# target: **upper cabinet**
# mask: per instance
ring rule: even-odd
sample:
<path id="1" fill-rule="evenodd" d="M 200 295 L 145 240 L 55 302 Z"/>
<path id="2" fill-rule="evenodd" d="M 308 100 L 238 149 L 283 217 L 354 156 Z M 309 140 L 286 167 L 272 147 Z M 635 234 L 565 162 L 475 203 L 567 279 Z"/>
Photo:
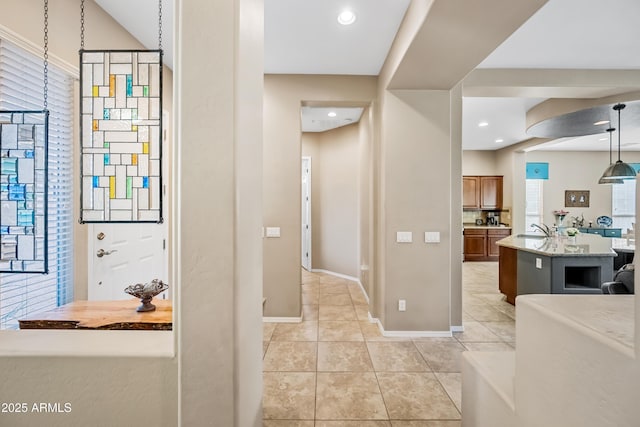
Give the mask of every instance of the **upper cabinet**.
<path id="1" fill-rule="evenodd" d="M 503 176 L 463 176 L 463 209 L 468 210 L 480 209 L 487 210 L 502 210 Z"/>
<path id="2" fill-rule="evenodd" d="M 478 176 L 463 176 L 463 209 L 480 209 L 480 184 Z"/>

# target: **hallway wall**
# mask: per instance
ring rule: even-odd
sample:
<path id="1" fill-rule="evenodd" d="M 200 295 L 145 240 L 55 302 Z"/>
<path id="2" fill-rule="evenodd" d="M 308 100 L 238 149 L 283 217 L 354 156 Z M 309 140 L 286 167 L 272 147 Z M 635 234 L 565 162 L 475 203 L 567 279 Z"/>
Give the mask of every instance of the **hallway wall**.
<path id="1" fill-rule="evenodd" d="M 365 76 L 272 75 L 264 75 L 264 97 L 263 196 L 263 223 L 265 227 L 281 227 L 281 238 L 267 238 L 263 239 L 264 257 L 263 287 L 266 300 L 264 315 L 268 317 L 299 317 L 301 313 L 301 257 L 300 174 L 301 142 L 300 106 L 329 102 L 366 107 L 375 101 L 377 77 Z"/>
<path id="2" fill-rule="evenodd" d="M 354 124 L 315 134 L 302 133 L 302 156 L 312 156 L 312 268 L 330 271 L 353 277 L 358 277 L 359 205 L 359 194 L 358 181 L 360 169 L 359 160 L 359 124 Z"/>

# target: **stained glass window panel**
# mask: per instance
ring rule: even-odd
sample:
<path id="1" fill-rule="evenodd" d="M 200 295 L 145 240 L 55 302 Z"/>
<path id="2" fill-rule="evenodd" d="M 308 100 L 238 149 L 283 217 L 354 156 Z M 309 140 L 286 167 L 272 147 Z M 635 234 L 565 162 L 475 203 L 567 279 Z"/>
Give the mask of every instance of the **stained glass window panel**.
<path id="1" fill-rule="evenodd" d="M 162 179 L 161 175 L 162 95 L 162 68 L 161 51 L 83 51 L 79 52 L 81 57 L 81 127 L 82 177 L 81 222 L 162 222 Z"/>
<path id="2" fill-rule="evenodd" d="M 0 111 L 0 272 L 47 272 L 47 172 L 46 168 L 48 111 Z"/>

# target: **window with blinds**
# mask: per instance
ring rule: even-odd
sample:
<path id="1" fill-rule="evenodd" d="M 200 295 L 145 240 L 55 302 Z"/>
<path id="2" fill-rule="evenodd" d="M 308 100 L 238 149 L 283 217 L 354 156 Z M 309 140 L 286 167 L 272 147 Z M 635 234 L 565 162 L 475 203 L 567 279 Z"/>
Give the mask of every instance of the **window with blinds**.
<path id="1" fill-rule="evenodd" d="M 612 184 L 612 221 L 613 227 L 622 229 L 622 233 L 626 233 L 626 230 L 633 228 L 633 223 L 635 223 L 635 207 L 636 199 L 635 195 L 636 187 L 636 179 L 631 179 L 629 180 L 624 180 L 622 184 Z"/>
<path id="2" fill-rule="evenodd" d="M 73 297 L 73 229 L 72 172 L 73 78 L 50 64 L 48 73 L 49 145 L 49 191 L 48 196 L 49 274 L 0 273 L 0 329 L 14 329 L 18 327 L 18 319 L 34 313 L 51 309 L 71 301 Z M 11 43 L 0 39 L 0 110 L 41 110 L 43 106 L 43 63 L 42 59 Z"/>
<path id="3" fill-rule="evenodd" d="M 525 198 L 526 202 L 525 221 L 525 231 L 527 232 L 532 229 L 532 224 L 536 224 L 541 225 L 543 221 L 543 184 L 544 180 L 540 179 L 526 179 L 526 193 Z"/>

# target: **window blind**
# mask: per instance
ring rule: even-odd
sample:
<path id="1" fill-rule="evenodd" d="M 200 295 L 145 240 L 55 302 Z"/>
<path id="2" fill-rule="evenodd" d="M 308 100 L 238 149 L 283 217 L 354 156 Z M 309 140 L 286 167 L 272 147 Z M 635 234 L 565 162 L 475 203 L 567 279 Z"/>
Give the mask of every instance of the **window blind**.
<path id="1" fill-rule="evenodd" d="M 612 213 L 613 227 L 617 228 L 621 228 L 623 233 L 626 233 L 627 228 L 633 228 L 632 226 L 635 221 L 635 198 L 636 182 L 635 178 L 630 180 L 624 180 L 622 184 L 612 184 Z"/>
<path id="2" fill-rule="evenodd" d="M 34 313 L 51 309 L 73 300 L 73 213 L 72 174 L 73 160 L 72 156 L 73 96 L 73 80 L 71 76 L 50 64 L 48 73 L 49 145 L 49 188 L 48 192 L 49 274 L 0 273 L 0 329 L 14 329 L 18 327 L 18 319 Z M 43 106 L 43 63 L 42 59 L 7 41 L 0 39 L 0 110 L 41 110 Z"/>
<path id="3" fill-rule="evenodd" d="M 525 231 L 527 232 L 531 230 L 531 226 L 535 223 L 540 225 L 543 221 L 543 179 L 526 179 L 526 193 L 525 198 L 526 202 L 525 221 Z"/>

